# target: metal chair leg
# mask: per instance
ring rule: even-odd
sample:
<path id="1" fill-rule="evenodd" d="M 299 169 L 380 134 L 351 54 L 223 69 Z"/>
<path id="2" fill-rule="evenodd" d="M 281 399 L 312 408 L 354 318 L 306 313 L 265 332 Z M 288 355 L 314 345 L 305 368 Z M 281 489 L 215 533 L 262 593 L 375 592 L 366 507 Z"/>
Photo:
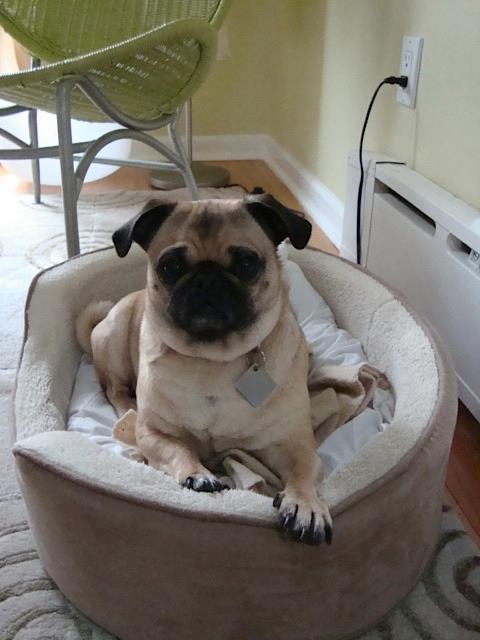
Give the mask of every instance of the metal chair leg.
<path id="1" fill-rule="evenodd" d="M 32 158 L 31 163 L 34 200 L 37 204 L 41 202 L 41 192 L 40 169 L 40 163 L 38 158 Z M 38 137 L 37 114 L 37 109 L 31 109 L 28 114 L 29 131 L 30 139 L 30 144 L 32 148 L 38 149 Z M 41 60 L 34 57 L 31 60 L 31 69 L 36 68 L 41 65 Z"/>
<path id="2" fill-rule="evenodd" d="M 185 183 L 191 194 L 192 200 L 200 200 L 200 197 L 196 183 L 189 160 L 186 153 L 180 136 L 178 133 L 177 128 L 181 112 L 180 108 L 177 113 L 177 116 L 173 122 L 168 125 L 169 133 L 176 152 L 180 158 L 183 166 L 180 170 L 184 179 Z"/>
<path id="3" fill-rule="evenodd" d="M 34 200 L 37 204 L 41 202 L 41 193 L 40 170 L 40 162 L 38 158 L 33 158 L 31 161 Z M 31 147 L 37 149 L 38 147 L 37 111 L 35 109 L 31 109 L 28 114 L 29 131 Z"/>
<path id="4" fill-rule="evenodd" d="M 186 149 L 186 153 L 190 166 L 193 161 L 193 141 L 192 118 L 192 100 L 191 98 L 186 101 L 184 109 L 185 119 L 185 131 Z"/>
<path id="5" fill-rule="evenodd" d="M 185 145 L 182 146 L 187 159 L 187 173 L 191 172 L 196 189 L 196 194 L 195 198 L 198 198 L 198 187 L 226 187 L 230 182 L 230 174 L 225 168 L 203 162 L 198 162 L 192 161 L 192 104 L 191 100 L 187 100 L 184 105 L 185 119 Z M 188 180 L 183 173 L 176 170 L 160 169 L 152 172 L 150 181 L 153 187 L 164 190 L 176 189 L 182 186 L 182 178 L 185 183 Z M 177 111 L 175 118 L 175 124 L 170 126 L 170 135 L 178 154 L 183 158 L 183 154 L 178 149 L 173 140 L 176 133 L 180 141 L 181 139 L 177 131 L 178 122 L 181 109 Z"/>
<path id="6" fill-rule="evenodd" d="M 70 94 L 74 84 L 73 80 L 68 79 L 58 84 L 56 94 L 56 107 L 59 148 L 59 156 L 61 168 L 63 204 L 68 258 L 80 254 L 77 208 L 77 195 L 73 156 L 71 126 Z"/>

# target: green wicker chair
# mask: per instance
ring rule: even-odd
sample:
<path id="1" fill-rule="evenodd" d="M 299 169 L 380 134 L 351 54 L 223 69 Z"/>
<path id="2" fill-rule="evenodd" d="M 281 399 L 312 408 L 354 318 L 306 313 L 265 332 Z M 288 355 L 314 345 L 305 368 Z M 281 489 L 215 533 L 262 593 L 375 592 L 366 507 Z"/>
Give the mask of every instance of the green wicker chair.
<path id="1" fill-rule="evenodd" d="M 177 168 L 182 174 L 193 199 L 198 199 L 198 191 L 177 128 L 182 106 L 202 83 L 215 56 L 216 46 L 216 31 L 228 8 L 229 0 L 7 0 L 0 0 L 0 25 L 35 57 L 46 62 L 30 70 L 0 76 L 0 97 L 16 104 L 0 110 L 0 116 L 29 110 L 30 142 L 25 142 L 0 128 L 0 133 L 21 148 L 0 151 L 0 159 L 32 159 L 35 200 L 40 201 L 38 158 L 58 156 L 60 160 L 68 256 L 80 253 L 78 232 L 77 201 L 87 171 L 92 161 L 108 164 L 133 164 L 153 168 Z M 138 140 L 154 148 L 168 160 L 160 162 L 121 161 L 96 157 L 97 153 L 111 142 L 123 138 Z M 71 117 L 88 121 L 115 121 L 122 127 L 91 142 L 72 144 Z M 59 147 L 37 148 L 36 108 L 57 114 Z M 145 132 L 168 126 L 173 149 Z M 74 154 L 84 153 L 75 171 Z"/>

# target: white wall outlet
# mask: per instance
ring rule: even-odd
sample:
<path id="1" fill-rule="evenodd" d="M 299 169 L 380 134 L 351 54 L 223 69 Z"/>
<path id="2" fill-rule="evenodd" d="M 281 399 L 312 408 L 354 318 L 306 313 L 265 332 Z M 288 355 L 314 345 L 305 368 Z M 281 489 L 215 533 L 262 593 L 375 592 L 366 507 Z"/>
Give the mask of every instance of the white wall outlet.
<path id="1" fill-rule="evenodd" d="M 416 100 L 417 89 L 423 45 L 423 38 L 412 36 L 404 36 L 402 43 L 402 48 L 400 62 L 400 68 L 399 75 L 404 75 L 408 77 L 408 83 L 404 90 L 402 87 L 397 87 L 397 94 L 396 98 L 398 102 L 410 108 L 414 109 Z"/>

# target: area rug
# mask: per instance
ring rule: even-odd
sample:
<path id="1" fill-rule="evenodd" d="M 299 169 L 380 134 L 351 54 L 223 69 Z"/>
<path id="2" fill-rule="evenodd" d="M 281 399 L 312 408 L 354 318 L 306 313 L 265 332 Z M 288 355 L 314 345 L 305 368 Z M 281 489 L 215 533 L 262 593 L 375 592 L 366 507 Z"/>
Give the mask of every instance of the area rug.
<path id="1" fill-rule="evenodd" d="M 60 197 L 46 196 L 42 205 L 34 205 L 30 196 L 15 198 L 2 194 L 2 207 L 0 215 L 0 640 L 112 640 L 112 636 L 89 621 L 64 598 L 44 571 L 39 561 L 28 525 L 24 505 L 16 483 L 10 447 L 11 392 L 23 331 L 23 308 L 29 283 L 38 271 L 65 259 L 62 204 Z M 453 510 L 445 506 L 443 515 L 442 534 L 433 559 L 416 589 L 377 627 L 359 636 L 355 640 L 480 640 L 480 555 L 463 529 Z M 82 196 L 79 208 L 80 237 L 83 251 L 109 245 L 111 232 L 140 209 L 145 202 L 157 194 L 150 192 L 120 192 Z M 202 190 L 202 197 L 238 197 L 243 193 L 240 189 Z M 185 189 L 167 194 L 170 199 L 188 199 Z"/>

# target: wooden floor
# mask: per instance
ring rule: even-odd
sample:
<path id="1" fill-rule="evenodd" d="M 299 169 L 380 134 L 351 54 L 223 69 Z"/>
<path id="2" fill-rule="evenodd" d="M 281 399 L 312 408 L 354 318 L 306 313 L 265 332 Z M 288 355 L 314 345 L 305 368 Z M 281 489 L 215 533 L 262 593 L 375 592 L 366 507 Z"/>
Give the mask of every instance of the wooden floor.
<path id="1" fill-rule="evenodd" d="M 460 401 L 457 423 L 450 455 L 447 477 L 447 487 L 451 501 L 456 508 L 465 526 L 480 547 L 480 424 Z"/>
<path id="2" fill-rule="evenodd" d="M 460 402 L 457 424 L 448 467 L 446 498 L 456 509 L 466 529 L 480 546 L 480 425 Z M 231 176 L 231 183 L 240 184 L 249 190 L 256 186 L 260 186 L 291 208 L 301 210 L 301 206 L 289 190 L 272 172 L 263 161 L 226 161 L 211 163 L 220 165 L 228 169 Z M 90 192 L 98 192 L 116 190 L 149 190 L 150 186 L 148 172 L 142 169 L 122 168 L 109 177 L 85 185 L 84 190 Z M 6 188 L 17 193 L 31 193 L 31 184 L 13 178 L 0 167 L 0 195 Z M 337 254 L 337 249 L 319 228 L 315 226 L 311 244 L 326 251 Z M 51 187 L 42 189 L 44 193 L 59 192 L 58 188 Z"/>
<path id="3" fill-rule="evenodd" d="M 284 186 L 263 161 L 250 161 L 232 161 L 212 162 L 208 164 L 216 164 L 227 168 L 230 173 L 232 184 L 240 184 L 250 191 L 257 186 L 263 187 L 265 191 L 272 194 L 287 206 L 301 211 L 301 206 L 288 189 Z M 149 171 L 133 168 L 121 168 L 112 175 L 100 180 L 85 184 L 82 191 L 86 192 L 122 190 L 150 190 Z M 31 193 L 31 183 L 20 180 L 9 174 L 0 166 L 0 194 L 5 189 L 12 189 L 17 193 Z M 329 252 L 338 253 L 336 248 L 319 228 L 315 226 L 312 238 L 312 244 Z M 42 194 L 59 193 L 60 189 L 56 187 L 42 187 Z"/>

